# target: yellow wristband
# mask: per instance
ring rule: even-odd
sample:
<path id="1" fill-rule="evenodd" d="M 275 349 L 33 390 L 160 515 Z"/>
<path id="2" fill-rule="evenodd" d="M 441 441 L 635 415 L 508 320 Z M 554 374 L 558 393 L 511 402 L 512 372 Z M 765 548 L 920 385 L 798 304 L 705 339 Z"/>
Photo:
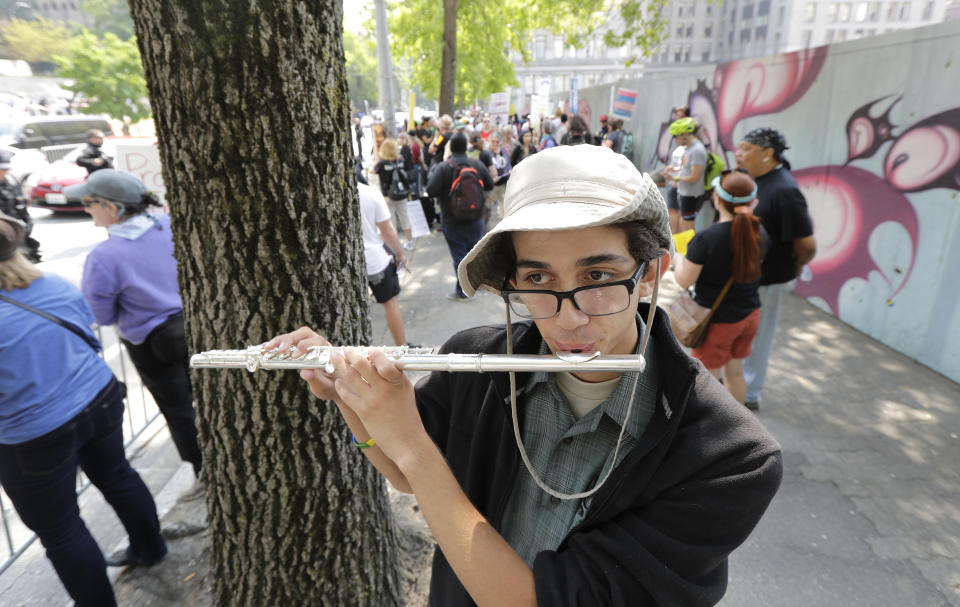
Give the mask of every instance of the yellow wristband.
<path id="1" fill-rule="evenodd" d="M 353 442 L 357 448 L 362 449 L 366 449 L 375 445 L 375 441 L 371 438 L 364 442 L 360 443 L 354 435 L 353 438 Z"/>

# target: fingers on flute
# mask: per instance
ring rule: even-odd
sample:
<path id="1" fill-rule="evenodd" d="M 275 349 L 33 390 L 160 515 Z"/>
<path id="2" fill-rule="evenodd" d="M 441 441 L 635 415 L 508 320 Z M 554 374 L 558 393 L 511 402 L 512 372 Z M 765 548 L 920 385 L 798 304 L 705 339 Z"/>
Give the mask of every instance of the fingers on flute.
<path id="1" fill-rule="evenodd" d="M 323 400 L 332 400 L 336 398 L 337 393 L 334 387 L 333 379 L 327 376 L 318 370 L 310 369 L 305 369 L 300 372 L 301 378 L 307 381 L 312 393 L 317 397 Z"/>
<path id="2" fill-rule="evenodd" d="M 397 365 L 395 361 L 389 358 L 381 350 L 374 350 L 369 357 L 369 362 L 376 370 L 379 376 L 391 384 L 400 384 L 405 377 L 402 371 Z"/>
<path id="3" fill-rule="evenodd" d="M 324 337 L 309 327 L 301 327 L 295 331 L 275 337 L 261 346 L 265 350 L 273 349 L 286 350 L 293 347 L 295 355 L 300 355 L 306 352 L 309 347 L 314 346 L 329 346 L 330 344 Z"/>

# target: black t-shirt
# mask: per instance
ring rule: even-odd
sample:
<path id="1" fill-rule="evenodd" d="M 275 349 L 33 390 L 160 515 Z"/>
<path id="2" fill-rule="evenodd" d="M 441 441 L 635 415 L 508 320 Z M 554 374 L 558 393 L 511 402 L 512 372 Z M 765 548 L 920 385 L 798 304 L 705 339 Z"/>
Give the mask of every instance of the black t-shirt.
<path id="1" fill-rule="evenodd" d="M 770 250 L 764 261 L 760 285 L 787 283 L 795 278 L 797 273 L 794 263 L 793 241 L 813 234 L 812 223 L 808 213 L 806 201 L 791 173 L 782 167 L 756 178 L 759 202 L 753 213 L 760 217 L 771 240 Z"/>
<path id="2" fill-rule="evenodd" d="M 374 167 L 374 172 L 378 175 L 381 192 L 385 197 L 389 197 L 390 186 L 392 185 L 394 168 L 396 169 L 398 177 L 409 187 L 409 179 L 404 171 L 403 160 L 389 161 L 381 159 Z"/>
<path id="3" fill-rule="evenodd" d="M 732 222 L 720 222 L 695 235 L 688 245 L 686 259 L 703 267 L 695 285 L 695 301 L 702 306 L 711 307 L 732 274 L 732 253 L 731 238 Z M 758 293 L 759 281 L 749 283 L 733 283 L 714 315 L 713 321 L 720 323 L 732 323 L 740 321 L 761 305 Z M 767 252 L 769 241 L 765 231 L 761 228 L 762 241 L 761 250 Z"/>

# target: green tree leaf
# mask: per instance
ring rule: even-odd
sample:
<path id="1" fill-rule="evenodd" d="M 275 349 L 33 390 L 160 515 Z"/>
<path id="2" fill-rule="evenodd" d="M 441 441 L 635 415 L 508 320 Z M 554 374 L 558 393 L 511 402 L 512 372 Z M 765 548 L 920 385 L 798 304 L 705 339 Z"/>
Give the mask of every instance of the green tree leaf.
<path id="1" fill-rule="evenodd" d="M 345 54 L 347 79 L 351 104 L 357 109 L 364 109 L 364 99 L 376 106 L 378 98 L 378 69 L 375 39 L 365 32 L 357 33 L 344 31 L 343 41 Z"/>
<path id="2" fill-rule="evenodd" d="M 65 26 L 43 19 L 32 21 L 17 19 L 11 19 L 0 24 L 0 34 L 3 38 L 11 59 L 22 60 L 29 62 L 56 62 L 54 58 L 58 54 L 62 54 L 72 46 L 74 39 L 74 33 Z"/>
<path id="3" fill-rule="evenodd" d="M 130 13 L 130 9 L 126 0 L 83 0 L 80 4 L 81 11 L 93 17 L 94 23 L 91 29 L 98 35 L 103 35 L 110 32 L 125 40 L 134 34 L 134 27 Z"/>
<path id="4" fill-rule="evenodd" d="M 134 123 L 151 115 L 143 70 L 135 36 L 124 40 L 111 33 L 106 33 L 101 39 L 88 30 L 83 30 L 76 40 L 69 55 L 55 57 L 55 61 L 62 66 L 57 75 L 72 79 L 74 83 L 66 88 L 84 95 L 90 104 L 84 111 L 90 113 L 104 113 L 116 118 L 128 116 Z"/>

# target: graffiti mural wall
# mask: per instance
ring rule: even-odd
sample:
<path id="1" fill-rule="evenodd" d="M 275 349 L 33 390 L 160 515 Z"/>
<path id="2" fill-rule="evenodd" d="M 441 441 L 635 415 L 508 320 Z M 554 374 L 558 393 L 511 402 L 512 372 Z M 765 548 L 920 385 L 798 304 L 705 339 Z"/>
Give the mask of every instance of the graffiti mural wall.
<path id="1" fill-rule="evenodd" d="M 616 84 L 640 92 L 634 119 L 624 127 L 635 133 L 636 163 L 646 171 L 662 167 L 670 144 L 666 130 L 671 106 L 689 104 L 713 150 L 725 154 L 729 167 L 735 164 L 733 153 L 739 137 L 758 126 L 771 126 L 783 132 L 791 149 L 784 153 L 808 202 L 819 250 L 794 292 L 861 331 L 960 382 L 960 23 L 954 22 L 782 55 L 734 62 Z M 611 86 L 580 91 L 581 105 L 586 104 L 595 119 L 610 108 Z"/>

